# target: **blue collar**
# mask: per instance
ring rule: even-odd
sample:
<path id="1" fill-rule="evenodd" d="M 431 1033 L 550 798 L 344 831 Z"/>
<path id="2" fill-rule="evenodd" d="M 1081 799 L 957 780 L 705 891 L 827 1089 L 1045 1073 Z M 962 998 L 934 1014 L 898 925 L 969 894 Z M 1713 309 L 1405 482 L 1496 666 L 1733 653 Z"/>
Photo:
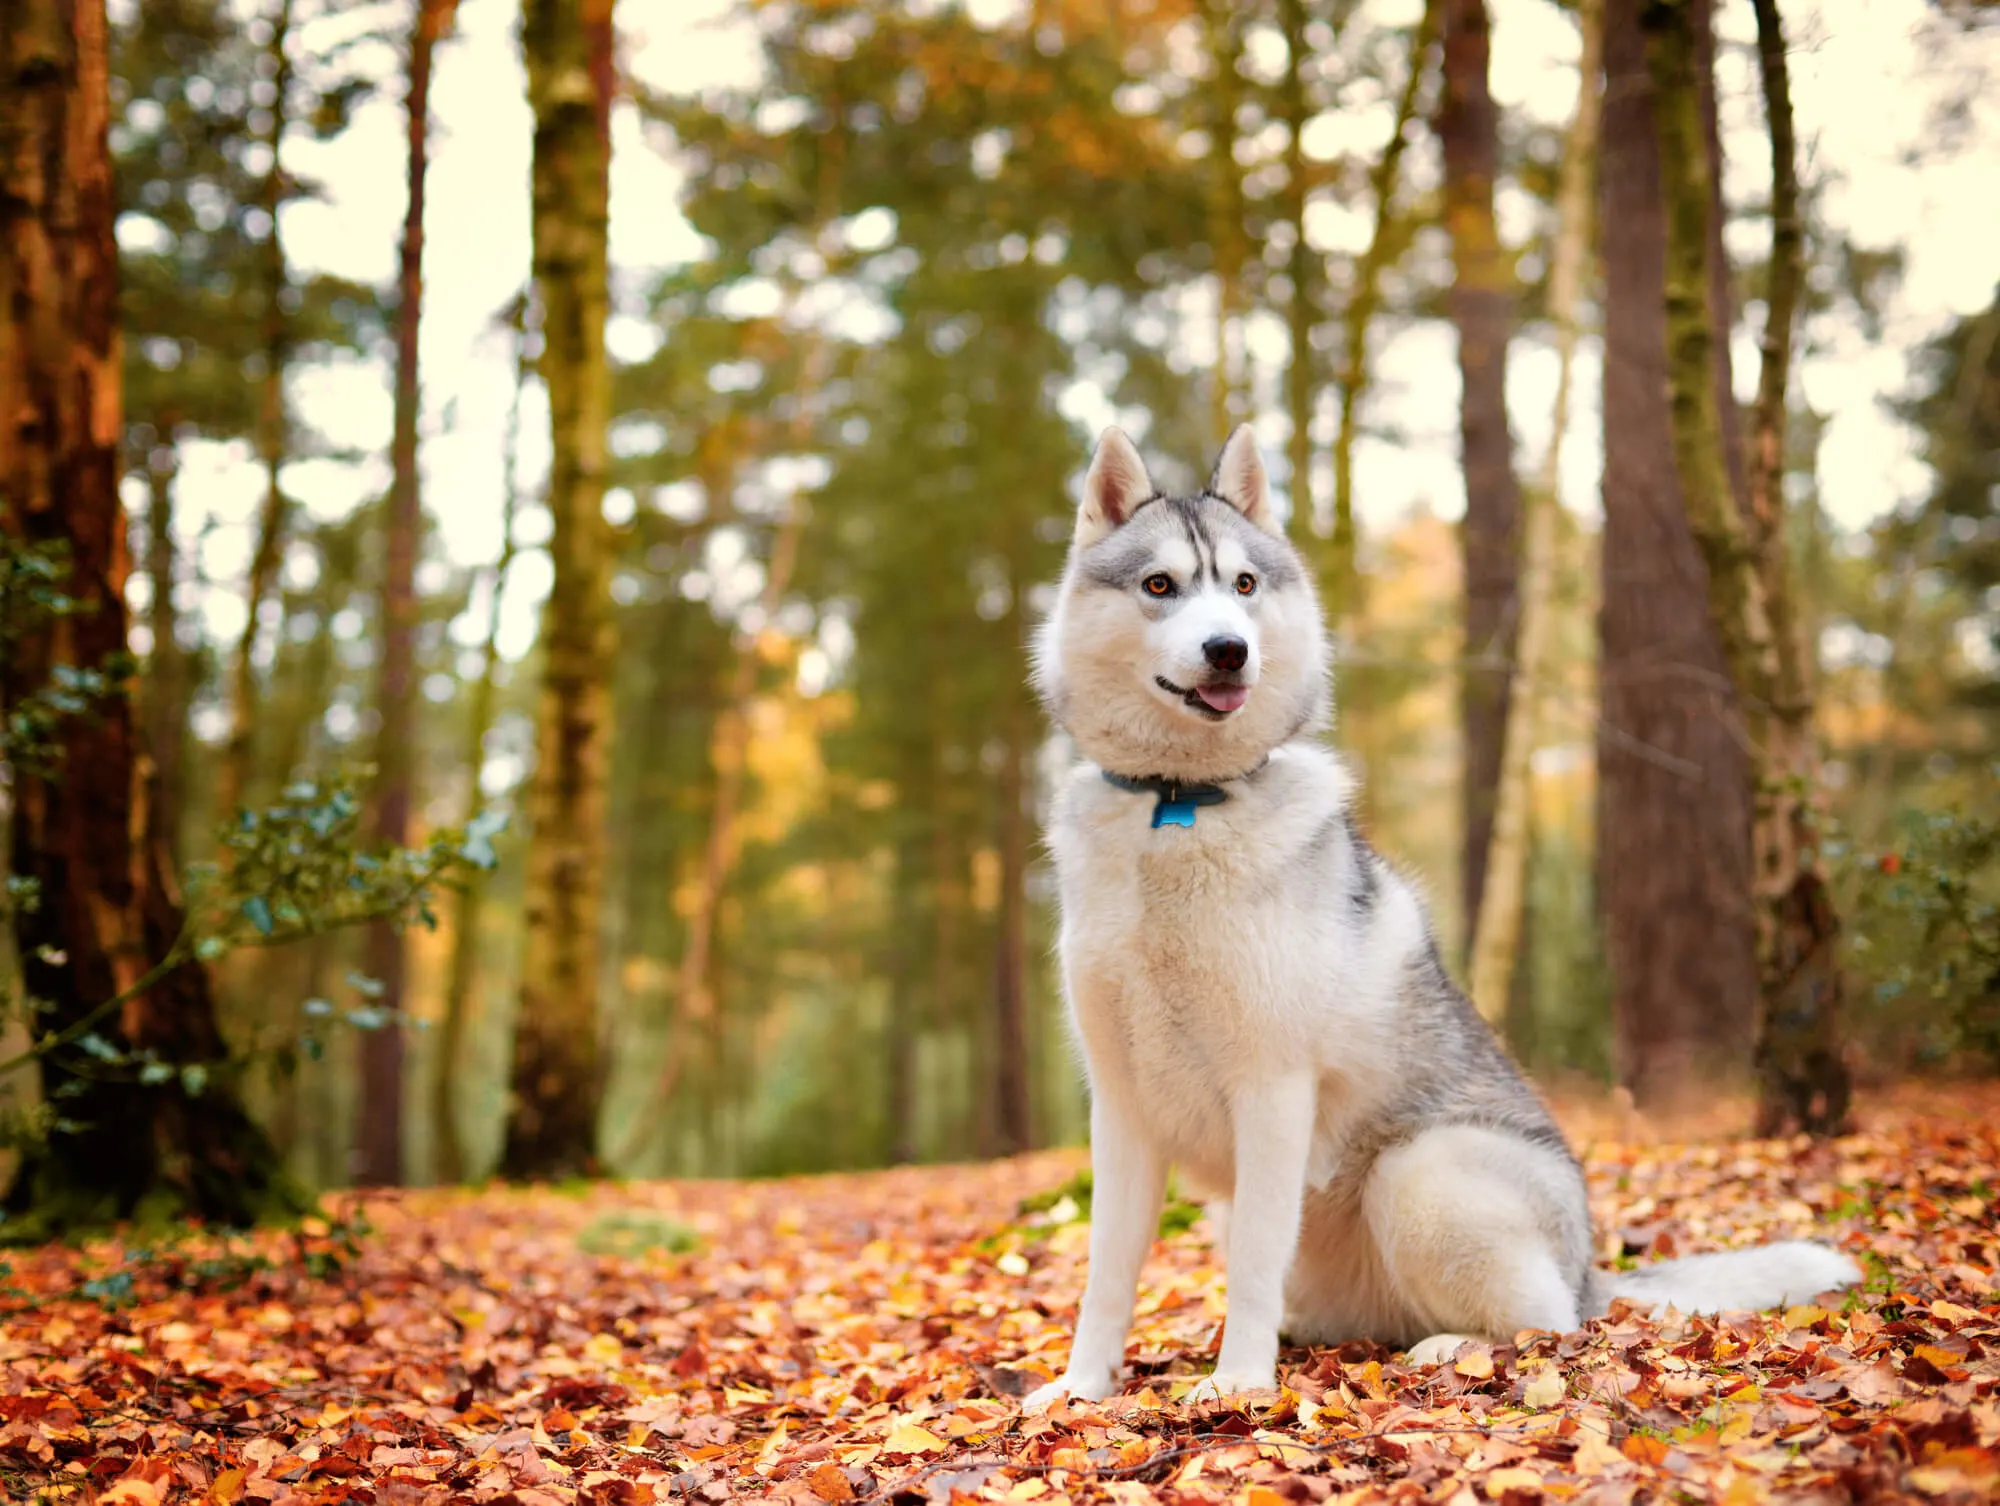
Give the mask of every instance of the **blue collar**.
<path id="1" fill-rule="evenodd" d="M 1170 779 L 1160 776 L 1136 778 L 1101 769 L 1103 779 L 1115 787 L 1134 793 L 1152 793 L 1158 798 L 1150 823 L 1154 829 L 1169 825 L 1193 828 L 1198 807 L 1219 804 L 1229 799 L 1227 791 L 1217 784 Z"/>

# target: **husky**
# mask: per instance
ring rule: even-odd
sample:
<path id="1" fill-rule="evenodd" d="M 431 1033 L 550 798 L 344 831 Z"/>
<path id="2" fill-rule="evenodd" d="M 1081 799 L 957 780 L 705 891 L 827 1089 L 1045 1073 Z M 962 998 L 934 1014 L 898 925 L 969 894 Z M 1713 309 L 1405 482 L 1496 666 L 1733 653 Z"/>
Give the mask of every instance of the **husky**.
<path id="1" fill-rule="evenodd" d="M 1832 1248 L 1802 1240 L 1675 1260 L 1623 1274 L 1594 1270 L 1585 1178 L 1560 1129 L 1446 970 L 1419 894 L 1357 832 L 1351 775 L 1315 735 L 1330 723 L 1330 650 L 1311 578 L 1279 522 L 1254 437 L 1246 425 L 1230 436 L 1207 488 L 1191 496 L 1163 496 L 1125 434 L 1105 432 L 1085 478 L 1061 590 L 1032 648 L 1035 690 L 1085 760 L 1062 779 L 1048 826 L 1060 897 L 1060 960 L 1070 1019 L 1088 1069 L 1094 1192 L 1086 1284 L 1066 1373 L 1023 1400 L 1037 1410 L 1062 1397 L 1103 1398 L 1117 1385 L 1140 1272 L 1157 1224 L 1169 1163 L 1208 1204 L 1226 1266 L 1228 1311 L 1217 1364 L 1191 1400 L 1273 1389 L 1281 1332 L 1307 1345 L 1366 1338 L 1403 1348 L 1418 1366 L 1447 1361 L 1469 1340 L 1510 1340 L 1521 1330 L 1571 1331 L 1621 1297 L 1692 1312 L 1772 1307 L 1858 1281 L 1857 1266 Z"/>

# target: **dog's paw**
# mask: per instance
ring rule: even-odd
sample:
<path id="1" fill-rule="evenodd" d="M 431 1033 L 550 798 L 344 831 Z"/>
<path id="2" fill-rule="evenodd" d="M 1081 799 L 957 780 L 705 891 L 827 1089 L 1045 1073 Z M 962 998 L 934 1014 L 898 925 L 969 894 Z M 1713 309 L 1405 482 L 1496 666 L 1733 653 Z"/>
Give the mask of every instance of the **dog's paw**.
<path id="1" fill-rule="evenodd" d="M 1195 1384 L 1185 1399 L 1188 1405 L 1206 1404 L 1244 1395 L 1275 1395 L 1276 1379 L 1274 1373 L 1267 1371 L 1261 1373 L 1224 1371 L 1219 1370 Z"/>
<path id="2" fill-rule="evenodd" d="M 1452 1361 L 1464 1346 L 1479 1342 L 1470 1336 L 1452 1333 L 1442 1333 L 1429 1337 L 1410 1347 L 1407 1354 L 1409 1364 L 1416 1367 L 1440 1365 Z"/>
<path id="3" fill-rule="evenodd" d="M 1088 1377 L 1078 1377 L 1067 1374 L 1030 1392 L 1022 1398 L 1019 1404 L 1023 1413 L 1034 1414 L 1044 1411 L 1061 1400 L 1101 1400 L 1110 1394 L 1112 1387 L 1108 1377 L 1100 1382 Z"/>

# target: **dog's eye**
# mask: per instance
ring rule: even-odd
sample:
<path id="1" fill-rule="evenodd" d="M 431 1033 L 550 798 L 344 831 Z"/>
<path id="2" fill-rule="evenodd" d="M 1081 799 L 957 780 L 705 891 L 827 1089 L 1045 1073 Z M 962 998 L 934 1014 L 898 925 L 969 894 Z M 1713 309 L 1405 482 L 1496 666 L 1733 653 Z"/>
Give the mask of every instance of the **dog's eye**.
<path id="1" fill-rule="evenodd" d="M 1165 597 L 1173 593 L 1173 582 L 1170 576 L 1162 572 L 1150 575 L 1142 581 L 1142 589 L 1149 595 L 1155 597 Z"/>
<path id="2" fill-rule="evenodd" d="M 1251 574 L 1246 572 L 1238 575 L 1235 582 L 1235 589 L 1239 595 L 1247 596 L 1254 593 L 1257 583 L 1255 577 Z"/>

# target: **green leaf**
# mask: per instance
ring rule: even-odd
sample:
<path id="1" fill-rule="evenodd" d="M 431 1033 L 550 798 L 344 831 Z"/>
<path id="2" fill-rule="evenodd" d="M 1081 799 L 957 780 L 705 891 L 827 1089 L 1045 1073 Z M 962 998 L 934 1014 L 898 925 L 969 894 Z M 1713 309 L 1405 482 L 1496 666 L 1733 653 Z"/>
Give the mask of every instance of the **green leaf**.
<path id="1" fill-rule="evenodd" d="M 172 1064 L 156 1061 L 148 1061 L 140 1068 L 139 1079 L 141 1084 L 151 1086 L 159 1085 L 176 1077 L 176 1069 Z"/>
<path id="2" fill-rule="evenodd" d="M 116 1063 L 124 1060 L 123 1054 L 111 1043 L 94 1031 L 80 1038 L 76 1043 L 79 1049 L 91 1056 L 103 1061 Z"/>
<path id="3" fill-rule="evenodd" d="M 190 1096 L 200 1096 L 205 1088 L 208 1078 L 207 1068 L 201 1063 L 192 1063 L 183 1067 L 180 1074 L 183 1090 Z"/>
<path id="4" fill-rule="evenodd" d="M 262 895 L 253 895 L 244 900 L 241 907 L 244 914 L 260 934 L 268 936 L 274 931 L 274 920 L 269 902 Z"/>

